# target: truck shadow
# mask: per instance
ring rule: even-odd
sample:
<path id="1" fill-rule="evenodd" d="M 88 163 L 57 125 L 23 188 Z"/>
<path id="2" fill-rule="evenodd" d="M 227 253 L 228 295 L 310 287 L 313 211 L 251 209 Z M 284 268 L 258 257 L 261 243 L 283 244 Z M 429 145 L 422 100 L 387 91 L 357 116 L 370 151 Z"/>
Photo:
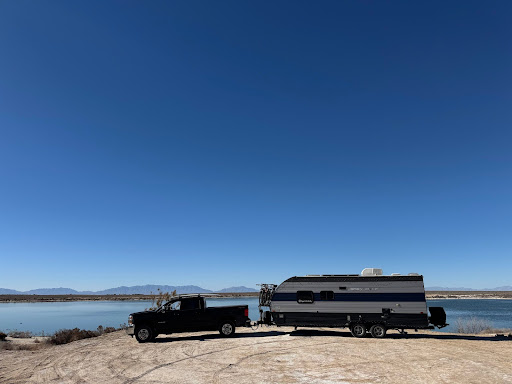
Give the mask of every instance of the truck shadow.
<path id="1" fill-rule="evenodd" d="M 459 340 L 482 341 L 512 341 L 512 338 L 507 336 L 470 335 L 458 334 L 445 334 L 441 332 L 435 333 L 412 333 L 410 332 L 404 335 L 396 333 L 387 334 L 385 338 L 388 339 L 427 339 L 450 340 Z M 349 331 L 313 330 L 305 329 L 303 330 L 298 330 L 290 332 L 290 336 L 317 337 L 333 336 L 338 337 L 353 337 Z M 372 337 L 368 335 L 367 337 Z"/>
<path id="2" fill-rule="evenodd" d="M 162 343 L 178 341 L 202 341 L 216 339 L 225 339 L 217 333 L 210 333 L 212 334 L 207 334 L 184 336 L 174 336 L 170 335 L 166 336 L 160 336 L 156 338 L 153 342 L 158 343 Z M 260 332 L 244 333 L 235 333 L 235 335 L 229 338 L 247 338 L 264 337 L 285 335 L 287 332 L 277 331 L 272 331 L 264 332 L 258 331 Z"/>

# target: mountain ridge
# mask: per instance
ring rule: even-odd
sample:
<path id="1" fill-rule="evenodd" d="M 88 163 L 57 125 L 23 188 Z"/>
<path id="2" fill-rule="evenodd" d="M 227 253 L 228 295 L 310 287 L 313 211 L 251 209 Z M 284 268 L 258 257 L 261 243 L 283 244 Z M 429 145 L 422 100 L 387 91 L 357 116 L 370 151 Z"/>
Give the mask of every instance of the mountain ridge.
<path id="1" fill-rule="evenodd" d="M 175 286 L 167 285 L 159 285 L 150 284 L 146 285 L 126 286 L 117 287 L 96 291 L 79 291 L 69 288 L 60 287 L 58 288 L 41 288 L 25 291 L 21 291 L 4 288 L 0 288 L 0 295 L 67 295 L 71 294 L 82 295 L 122 295 L 139 294 L 148 295 L 153 293 L 157 293 L 159 289 L 164 292 L 171 292 L 176 290 L 178 294 L 199 293 L 243 293 L 256 292 L 259 290 L 243 286 L 236 286 L 225 288 L 218 290 L 210 290 L 194 285 Z M 512 286 L 503 286 L 492 288 L 487 288 L 481 289 L 461 287 L 447 287 L 434 286 L 425 288 L 426 291 L 512 291 Z"/>

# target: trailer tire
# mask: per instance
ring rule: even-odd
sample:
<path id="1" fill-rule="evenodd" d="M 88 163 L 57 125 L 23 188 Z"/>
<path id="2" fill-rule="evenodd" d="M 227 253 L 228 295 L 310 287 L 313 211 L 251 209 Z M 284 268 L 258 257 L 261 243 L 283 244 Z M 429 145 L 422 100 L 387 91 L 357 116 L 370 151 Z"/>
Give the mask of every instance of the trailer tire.
<path id="1" fill-rule="evenodd" d="M 384 338 L 387 330 L 385 326 L 381 324 L 375 324 L 370 328 L 370 332 L 373 338 Z"/>
<path id="2" fill-rule="evenodd" d="M 361 338 L 365 337 L 367 332 L 367 329 L 365 325 L 361 323 L 355 323 L 351 325 L 350 328 L 351 333 L 354 337 Z"/>
<path id="3" fill-rule="evenodd" d="M 222 321 L 219 327 L 219 333 L 224 337 L 230 337 L 234 335 L 235 333 L 235 324 L 231 321 Z"/>
<path id="4" fill-rule="evenodd" d="M 139 327 L 135 330 L 135 336 L 137 340 L 139 343 L 143 343 L 151 341 L 154 339 L 154 334 L 151 328 L 152 327 L 146 326 L 148 325 L 144 325 Z"/>

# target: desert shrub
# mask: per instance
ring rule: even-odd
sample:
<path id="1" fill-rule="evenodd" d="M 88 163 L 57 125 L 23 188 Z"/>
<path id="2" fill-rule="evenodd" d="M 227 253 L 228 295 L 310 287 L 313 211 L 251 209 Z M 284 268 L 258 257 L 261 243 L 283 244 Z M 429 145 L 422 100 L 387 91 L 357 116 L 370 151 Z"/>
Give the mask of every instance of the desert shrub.
<path id="1" fill-rule="evenodd" d="M 170 293 L 168 292 L 162 292 L 159 288 L 157 294 L 155 294 L 151 292 L 150 296 L 151 302 L 152 300 L 152 305 L 150 308 L 146 308 L 146 310 L 156 310 L 166 302 L 170 300 L 171 300 L 172 297 L 176 296 L 176 290 Z"/>
<path id="2" fill-rule="evenodd" d="M 97 331 L 96 331 L 98 336 L 109 333 L 119 330 L 114 327 L 104 327 L 100 325 L 99 327 L 98 325 Z"/>
<path id="3" fill-rule="evenodd" d="M 8 335 L 2 332 L 0 332 L 0 341 L 5 341 L 5 339 L 7 336 Z"/>
<path id="4" fill-rule="evenodd" d="M 78 328 L 72 329 L 63 329 L 55 332 L 49 339 L 49 343 L 56 345 L 66 344 L 75 341 L 83 339 L 95 337 L 100 335 L 96 331 L 82 330 Z"/>
<path id="5" fill-rule="evenodd" d="M 18 338 L 29 338 L 33 337 L 33 334 L 29 331 L 24 331 L 13 330 L 12 332 L 11 330 L 8 334 L 9 337 Z"/>
<path id="6" fill-rule="evenodd" d="M 65 344 L 78 340 L 96 337 L 109 333 L 114 332 L 120 330 L 113 327 L 104 327 L 100 325 L 96 331 L 86 330 L 82 330 L 78 328 L 70 329 L 62 329 L 56 332 L 48 339 L 48 343 L 56 345 Z"/>
<path id="7" fill-rule="evenodd" d="M 490 322 L 484 319 L 480 319 L 475 317 L 471 317 L 469 318 L 458 318 L 456 321 L 456 328 L 458 333 L 469 334 L 476 334 L 481 333 L 486 330 L 490 330 L 492 326 Z"/>
<path id="8" fill-rule="evenodd" d="M 0 350 L 28 350 L 32 351 L 40 349 L 45 347 L 44 343 L 37 344 L 29 343 L 19 343 L 7 342 L 4 342 L 0 343 Z"/>
<path id="9" fill-rule="evenodd" d="M 504 328 L 505 329 L 494 328 L 490 327 L 492 328 L 488 328 L 481 331 L 480 333 L 485 334 L 493 334 L 491 333 L 498 334 L 512 334 L 512 329 L 508 329 Z"/>

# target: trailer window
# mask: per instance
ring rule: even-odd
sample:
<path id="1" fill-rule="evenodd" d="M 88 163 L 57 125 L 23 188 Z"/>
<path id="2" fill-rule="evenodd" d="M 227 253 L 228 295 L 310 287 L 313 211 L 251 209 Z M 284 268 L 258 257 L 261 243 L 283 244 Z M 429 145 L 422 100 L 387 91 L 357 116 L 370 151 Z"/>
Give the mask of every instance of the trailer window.
<path id="1" fill-rule="evenodd" d="M 301 304 L 306 303 L 313 303 L 314 301 L 314 295 L 312 291 L 297 291 L 297 302 Z"/>
<path id="2" fill-rule="evenodd" d="M 320 294 L 320 299 L 323 300 L 334 300 L 334 292 L 332 291 L 321 291 Z"/>

